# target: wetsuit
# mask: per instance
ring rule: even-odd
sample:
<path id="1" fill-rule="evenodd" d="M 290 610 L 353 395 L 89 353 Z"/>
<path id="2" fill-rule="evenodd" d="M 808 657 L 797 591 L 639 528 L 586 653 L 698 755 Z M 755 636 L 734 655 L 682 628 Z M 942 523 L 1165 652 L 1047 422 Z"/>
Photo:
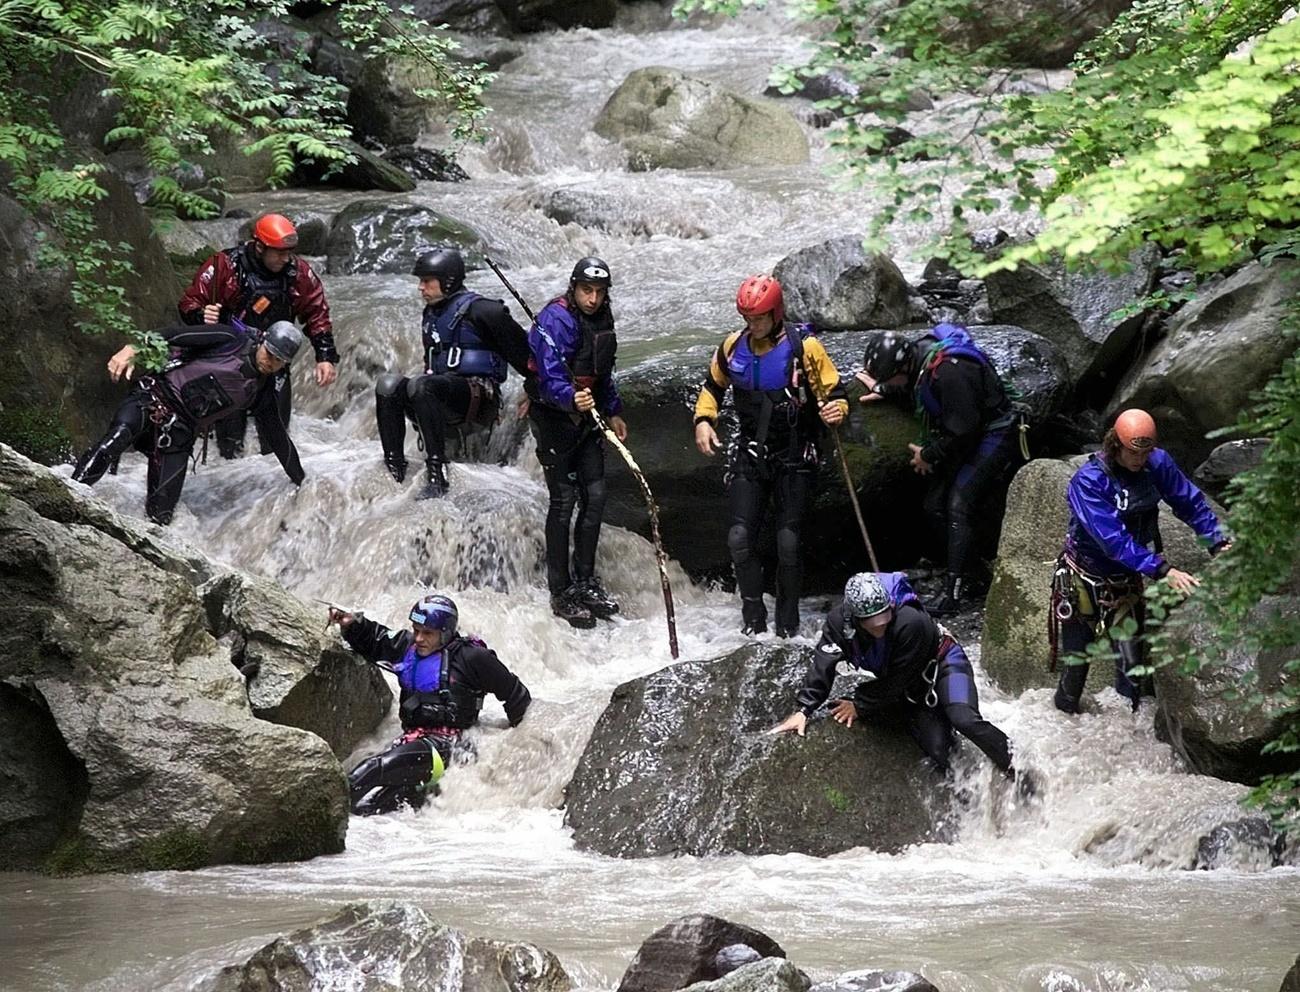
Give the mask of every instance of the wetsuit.
<path id="1" fill-rule="evenodd" d="M 578 413 L 573 399 L 577 389 L 590 388 L 598 411 L 607 418 L 621 414 L 622 404 L 613 374 L 617 348 L 614 320 L 608 297 L 594 315 L 584 314 L 568 295 L 554 299 L 540 311 L 528 335 L 531 377 L 525 382 L 530 399 L 530 422 L 549 495 L 545 534 L 548 588 L 553 598 L 577 595 L 575 587 L 594 580 L 596 555 L 606 499 L 604 441 L 591 416 Z M 570 529 L 572 524 L 573 555 L 570 569 Z"/>
<path id="2" fill-rule="evenodd" d="M 747 632 L 766 631 L 767 614 L 763 599 L 763 567 L 756 550 L 758 528 L 768 504 L 774 502 L 777 533 L 776 622 L 778 635 L 793 634 L 799 627 L 798 599 L 801 591 L 800 529 L 806 505 L 813 491 L 820 455 L 819 442 L 822 432 L 818 403 L 847 403 L 837 370 L 819 341 L 805 334 L 804 325 L 780 325 L 768 336 L 755 340 L 746 330 L 730 334 L 715 353 L 695 407 L 695 424 L 706 421 L 715 426 L 727 389 L 731 387 L 740 429 L 728 452 L 728 483 L 730 522 L 727 541 L 742 601 L 742 616 Z"/>
<path id="3" fill-rule="evenodd" d="M 1011 774 L 1012 763 L 1008 739 L 1002 731 L 981 716 L 972 667 L 962 647 L 913 602 L 897 606 L 884 636 L 878 639 L 858 629 L 846 617 L 840 603 L 828 615 L 805 682 L 797 697 L 800 710 L 809 717 L 828 700 L 841 659 L 875 677 L 859 684 L 852 699 L 860 719 L 895 712 L 905 713 L 913 738 L 940 771 L 948 771 L 953 729 L 969 739 L 1003 771 Z"/>
<path id="4" fill-rule="evenodd" d="M 975 508 L 1003 481 L 1008 467 L 1017 456 L 1018 434 L 1012 404 L 994 367 L 964 329 L 941 323 L 930 338 L 922 339 L 922 360 L 915 387 L 915 400 L 927 427 L 927 436 L 920 456 L 935 469 L 923 506 L 937 533 L 944 534 L 949 582 L 946 605 L 954 606 L 961 595 L 961 580 L 967 574 Z"/>
<path id="5" fill-rule="evenodd" d="M 294 256 L 279 273 L 271 273 L 259 260 L 252 240 L 222 251 L 205 261 L 180 299 L 178 308 L 182 322 L 197 325 L 204 323 L 203 307 L 215 303 L 221 305 L 220 321 L 236 318 L 244 325 L 262 331 L 282 319 L 301 322 L 315 352 L 316 361 L 337 364 L 340 359 L 334 342 L 329 308 L 320 279 L 307 261 Z M 215 431 L 221 456 L 232 459 L 242 451 L 247 418 L 242 414 L 222 422 Z M 277 375 L 275 385 L 278 413 L 287 429 L 291 412 L 291 388 L 288 368 Z M 259 429 L 262 453 L 270 453 L 269 443 Z"/>
<path id="6" fill-rule="evenodd" d="M 501 300 L 487 299 L 465 289 L 424 307 L 422 326 L 425 374 L 409 377 L 388 373 L 380 376 L 376 386 L 376 414 L 386 462 L 397 476 L 405 472 L 405 424 L 408 417 L 418 426 L 427 458 L 445 463 L 445 439 L 448 427 L 489 427 L 497 420 L 500 409 L 500 385 L 506 381 L 508 366 L 527 377 L 529 353 L 526 334 Z"/>
<path id="7" fill-rule="evenodd" d="M 1158 523 L 1159 502 L 1166 501 L 1180 519 L 1191 527 L 1215 555 L 1229 542 L 1203 493 L 1184 475 L 1166 451 L 1154 447 L 1143 469 L 1132 473 L 1098 452 L 1076 471 L 1066 490 L 1071 514 L 1065 546 L 1057 564 L 1053 582 L 1050 614 L 1052 655 L 1081 653 L 1104 631 L 1130 616 L 1137 622 L 1139 636 L 1144 626 L 1144 578 L 1161 579 L 1171 568 L 1162 555 Z M 1140 637 L 1114 641 L 1115 687 L 1137 710 L 1140 697 L 1154 692 L 1149 678 L 1134 680 L 1128 673 L 1143 663 Z M 1087 663 L 1063 665 L 1055 697 L 1057 709 L 1077 714 L 1089 670 Z"/>
<path id="8" fill-rule="evenodd" d="M 130 395 L 119 408 L 106 435 L 82 456 L 73 472 L 73 478 L 92 486 L 121 454 L 133 446 L 149 456 L 146 507 L 149 518 L 163 525 L 170 523 L 182 491 L 195 440 L 214 425 L 239 414 L 251 412 L 269 446 L 295 485 L 300 485 L 304 477 L 298 454 L 278 413 L 273 376 L 259 372 L 256 363 L 257 342 L 246 333 L 224 324 L 194 326 L 182 325 L 157 330 L 172 348 L 173 358 L 161 375 L 142 374 Z"/>
<path id="9" fill-rule="evenodd" d="M 451 759 L 454 748 L 463 731 L 477 723 L 484 695 L 490 692 L 502 702 L 511 728 L 521 722 L 532 699 L 526 686 L 479 640 L 457 635 L 444 648 L 423 657 L 416 652 L 410 630 L 393 630 L 359 615 L 341 631 L 347 644 L 370 661 L 384 663 L 396 672 L 400 686 L 399 715 L 404 733 L 387 750 L 362 761 L 348 773 L 352 812 L 362 815 L 390 812 L 403 804 L 418 808 Z"/>

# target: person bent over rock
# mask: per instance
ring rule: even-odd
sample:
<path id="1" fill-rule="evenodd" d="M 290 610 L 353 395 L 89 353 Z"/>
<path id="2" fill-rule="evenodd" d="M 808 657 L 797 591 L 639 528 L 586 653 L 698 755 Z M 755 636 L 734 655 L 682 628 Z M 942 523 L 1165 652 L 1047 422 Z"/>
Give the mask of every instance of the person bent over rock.
<path id="1" fill-rule="evenodd" d="M 109 431 L 77 461 L 71 478 L 93 486 L 132 445 L 148 456 L 146 510 L 150 520 L 169 525 L 181 495 L 195 440 L 217 423 L 251 411 L 264 437 L 294 485 L 301 485 L 305 474 L 276 404 L 275 378 L 289 366 L 304 341 L 302 333 L 293 324 L 283 320 L 256 334 L 220 324 L 163 328 L 156 332 L 169 344 L 173 356 L 163 373 L 143 375 L 115 415 Z M 111 380 L 132 379 L 136 349 L 129 344 L 113 355 L 107 366 Z"/>
<path id="2" fill-rule="evenodd" d="M 793 731 L 803 737 L 809 717 L 828 700 L 841 660 L 865 676 L 852 699 L 838 699 L 829 710 L 833 720 L 847 727 L 870 716 L 901 712 L 906 716 L 911 734 L 938 771 L 948 773 L 954 730 L 972 741 L 1011 780 L 1017 779 L 1007 736 L 981 715 L 973 670 L 962 646 L 927 614 L 904 574 L 863 572 L 849 578 L 841 601 L 828 615 L 808 673 L 797 698 L 799 709 L 771 731 L 775 733 Z M 1032 783 L 1025 777 L 1020 785 L 1021 792 L 1033 792 Z"/>
<path id="3" fill-rule="evenodd" d="M 364 657 L 395 672 L 400 687 L 399 715 L 403 733 L 388 749 L 361 762 L 348 773 L 352 812 L 367 815 L 391 812 L 404 805 L 419 808 L 438 783 L 463 732 L 477 723 L 484 696 L 490 692 L 502 702 L 510 727 L 520 724 L 532 700 L 528 689 L 481 640 L 458 632 L 458 610 L 452 598 L 431 594 L 416 602 L 410 612 L 411 630 L 395 631 L 361 615 L 330 608 L 329 621 L 338 623 L 346 643 Z"/>

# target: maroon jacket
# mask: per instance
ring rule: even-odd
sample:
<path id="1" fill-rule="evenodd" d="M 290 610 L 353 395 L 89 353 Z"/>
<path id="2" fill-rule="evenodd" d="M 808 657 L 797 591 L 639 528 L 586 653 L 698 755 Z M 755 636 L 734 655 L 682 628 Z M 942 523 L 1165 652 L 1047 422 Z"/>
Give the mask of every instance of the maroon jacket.
<path id="1" fill-rule="evenodd" d="M 203 324 L 203 308 L 213 302 L 222 305 L 219 323 L 227 323 L 233 318 L 249 326 L 264 329 L 277 319 L 300 320 L 313 346 L 317 362 L 338 362 L 329 309 L 321 280 L 305 260 L 294 256 L 280 274 L 270 274 L 257 261 L 252 241 L 216 253 L 204 262 L 179 301 L 178 308 L 182 322 L 192 325 Z"/>

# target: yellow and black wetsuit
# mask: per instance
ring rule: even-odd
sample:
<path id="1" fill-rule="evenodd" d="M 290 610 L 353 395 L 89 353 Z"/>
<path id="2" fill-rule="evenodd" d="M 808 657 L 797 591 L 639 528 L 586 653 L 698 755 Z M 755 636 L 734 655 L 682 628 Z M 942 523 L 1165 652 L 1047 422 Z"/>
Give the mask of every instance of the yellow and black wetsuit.
<path id="1" fill-rule="evenodd" d="M 766 630 L 767 616 L 763 598 L 763 569 L 754 550 L 754 537 L 768 501 L 775 499 L 778 553 L 776 622 L 778 635 L 791 635 L 799 629 L 798 600 L 801 584 L 799 532 L 804 509 L 811 492 L 819 459 L 818 442 L 823 431 L 818 408 L 827 403 L 838 403 L 847 414 L 847 400 L 837 371 L 820 342 L 785 324 L 765 338 L 755 340 L 748 331 L 733 332 L 717 349 L 695 407 L 695 422 L 715 423 L 728 387 L 732 389 L 740 432 L 730 452 L 729 481 L 731 516 L 728 543 L 741 595 L 745 631 L 757 633 Z"/>

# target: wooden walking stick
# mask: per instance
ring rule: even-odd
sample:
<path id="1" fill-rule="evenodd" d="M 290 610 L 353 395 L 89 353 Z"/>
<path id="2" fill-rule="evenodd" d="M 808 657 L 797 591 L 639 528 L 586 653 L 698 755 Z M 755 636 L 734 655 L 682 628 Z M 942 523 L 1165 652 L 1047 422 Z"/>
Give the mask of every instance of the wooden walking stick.
<path id="1" fill-rule="evenodd" d="M 626 445 L 620 440 L 601 414 L 593 407 L 589 412 L 595 425 L 620 454 L 639 485 L 648 508 L 653 542 L 665 606 L 671 657 L 677 660 L 679 653 L 675 617 L 675 609 L 667 567 L 668 559 L 663 547 L 659 526 L 659 511 L 648 482 Z M 530 320 L 536 324 L 536 316 L 526 302 L 491 258 L 485 255 L 484 259 L 506 288 L 518 302 Z M 561 357 L 561 362 L 572 383 L 574 376 Z"/>

